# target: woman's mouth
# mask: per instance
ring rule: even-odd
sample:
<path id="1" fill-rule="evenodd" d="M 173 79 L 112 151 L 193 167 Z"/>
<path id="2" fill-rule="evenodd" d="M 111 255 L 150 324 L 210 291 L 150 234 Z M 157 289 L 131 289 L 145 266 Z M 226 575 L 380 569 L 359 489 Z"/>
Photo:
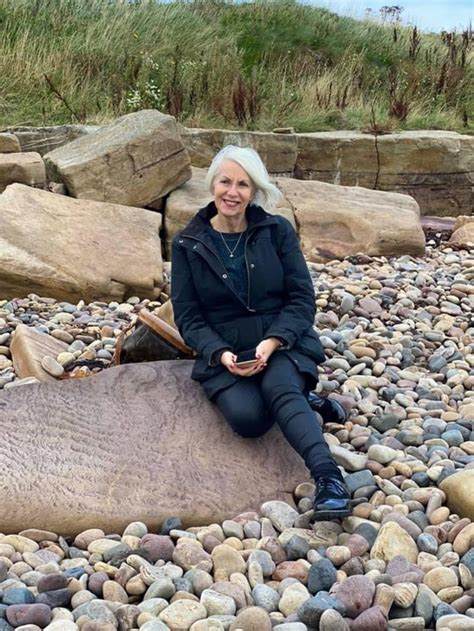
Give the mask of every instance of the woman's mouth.
<path id="1" fill-rule="evenodd" d="M 239 202 L 234 200 L 230 200 L 224 199 L 223 201 L 227 206 L 232 208 L 237 206 L 239 203 Z"/>

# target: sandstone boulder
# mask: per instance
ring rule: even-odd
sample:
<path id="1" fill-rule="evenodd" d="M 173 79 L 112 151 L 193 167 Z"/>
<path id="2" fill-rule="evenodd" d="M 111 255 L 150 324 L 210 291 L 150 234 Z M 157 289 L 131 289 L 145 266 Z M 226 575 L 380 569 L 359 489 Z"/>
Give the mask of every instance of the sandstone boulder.
<path id="1" fill-rule="evenodd" d="M 395 193 L 377 191 L 356 187 L 339 186 L 315 181 L 304 181 L 287 178 L 278 178 L 276 183 L 293 208 L 298 225 L 301 244 L 306 258 L 312 261 L 319 261 L 343 257 L 361 252 L 371 256 L 387 256 L 407 254 L 418 256 L 424 254 L 425 240 L 420 222 L 418 205 L 411 197 Z"/>
<path id="2" fill-rule="evenodd" d="M 474 137 L 447 131 L 424 130 L 422 131 L 408 131 L 380 136 L 377 140 L 380 164 L 380 168 L 377 187 L 382 190 L 401 191 L 413 196 L 417 201 L 423 214 L 431 214 L 441 216 L 455 216 L 472 212 L 474 204 Z"/>
<path id="3" fill-rule="evenodd" d="M 472 248 L 474 245 L 474 223 L 466 224 L 454 232 L 449 241 L 449 243 L 458 247 Z"/>
<path id="4" fill-rule="evenodd" d="M 45 167 L 41 156 L 36 153 L 33 152 L 29 153 L 0 153 L 0 193 L 9 185 L 13 183 L 20 183 L 35 187 L 43 187 L 45 184 Z"/>
<path id="5" fill-rule="evenodd" d="M 70 125 L 60 125 L 58 126 L 36 127 L 20 126 L 22 127 L 12 127 L 8 131 L 17 137 L 20 145 L 21 151 L 25 152 L 29 152 L 33 151 L 38 153 L 42 156 L 49 152 L 74 140 L 80 136 L 92 133 L 99 130 L 102 126 Z"/>
<path id="6" fill-rule="evenodd" d="M 457 218 L 453 228 L 453 232 L 449 241 L 449 243 L 458 247 L 473 247 L 474 243 L 474 216 L 461 216 Z"/>
<path id="7" fill-rule="evenodd" d="M 474 223 L 474 216 L 461 215 L 456 218 L 453 227 L 453 232 L 458 230 L 459 228 L 463 227 L 468 224 Z"/>
<path id="8" fill-rule="evenodd" d="M 300 179 L 317 180 L 336 184 L 374 188 L 377 162 L 377 156 L 373 136 L 359 132 L 347 131 L 337 132 L 318 132 L 302 134 L 297 134 L 298 152 L 294 175 Z"/>
<path id="9" fill-rule="evenodd" d="M 474 469 L 466 469 L 450 476 L 441 482 L 440 487 L 447 495 L 447 503 L 451 512 L 468 518 L 474 523 L 474 496 L 473 492 L 474 486 Z"/>
<path id="10" fill-rule="evenodd" d="M 156 298 L 163 283 L 159 232 L 162 216 L 151 211 L 91 201 L 77 200 L 14 183 L 0 195 L 0 294 L 4 299 L 34 293 L 69 301 L 102 299 L 122 301 L 131 295 Z"/>
<path id="11" fill-rule="evenodd" d="M 20 151 L 20 146 L 19 142 L 17 138 L 14 134 L 8 133 L 0 133 L 0 153 L 15 153 Z"/>
<path id="12" fill-rule="evenodd" d="M 42 359 L 46 356 L 55 357 L 66 350 L 69 345 L 47 334 L 36 331 L 33 327 L 29 327 L 23 324 L 19 324 L 16 328 L 12 338 L 10 348 L 14 369 L 19 379 L 34 377 L 40 381 L 56 382 L 56 378 L 47 373 L 43 368 L 41 364 Z"/>
<path id="13" fill-rule="evenodd" d="M 37 384 L 0 392 L 2 499 L 0 532 L 20 532 L 26 526 L 72 535 L 88 528 L 101 528 L 108 532 L 121 532 L 131 521 L 144 521 L 153 533 L 169 515 L 181 518 L 185 527 L 220 522 L 246 510 L 256 510 L 266 500 L 282 500 L 292 504 L 291 491 L 309 476 L 302 460 L 288 445 L 277 426 L 261 439 L 250 440 L 241 438 L 232 431 L 215 407 L 207 401 L 199 385 L 190 379 L 192 362 L 184 360 L 120 366 L 103 372 L 94 377 L 53 384 Z"/>
<path id="14" fill-rule="evenodd" d="M 171 251 L 171 243 L 175 235 L 188 223 L 198 210 L 208 204 L 214 198 L 205 184 L 205 178 L 207 170 L 194 167 L 192 169 L 192 179 L 187 182 L 172 192 L 167 199 L 165 213 L 165 226 L 167 254 L 170 255 Z M 296 228 L 294 215 L 287 201 L 283 199 L 275 209 L 275 213 L 286 217 Z"/>
<path id="15" fill-rule="evenodd" d="M 298 155 L 295 167 L 295 176 L 304 179 L 314 179 L 338 184 L 405 192 L 415 197 L 420 206 L 422 214 L 447 216 L 472 213 L 473 201 L 472 185 L 474 181 L 474 137 L 446 131 L 424 130 L 381 135 L 377 136 L 351 131 L 325 132 L 298 134 Z"/>
<path id="16" fill-rule="evenodd" d="M 49 180 L 64 183 L 70 195 L 74 197 L 141 207 L 165 195 L 191 177 L 189 159 L 178 132 L 175 119 L 156 110 L 142 110 L 122 117 L 92 134 L 85 135 L 45 155 L 45 161 Z"/>
<path id="17" fill-rule="evenodd" d="M 179 132 L 188 151 L 192 166 L 207 168 L 218 151 L 225 146 L 230 144 L 243 147 L 251 147 L 257 151 L 262 159 L 269 173 L 274 174 L 292 176 L 297 156 L 297 137 L 293 134 L 279 134 L 268 132 L 253 132 L 211 129 L 193 129 L 181 127 Z"/>

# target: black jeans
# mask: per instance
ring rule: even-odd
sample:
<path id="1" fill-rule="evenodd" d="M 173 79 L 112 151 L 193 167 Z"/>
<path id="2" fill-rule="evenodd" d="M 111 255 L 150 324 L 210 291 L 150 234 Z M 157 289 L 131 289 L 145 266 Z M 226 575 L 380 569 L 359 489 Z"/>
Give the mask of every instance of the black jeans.
<path id="1" fill-rule="evenodd" d="M 324 475 L 341 475 L 325 441 L 319 420 L 309 405 L 305 385 L 305 377 L 298 370 L 291 360 L 282 352 L 274 352 L 270 358 L 267 366 L 263 371 L 252 377 L 241 378 L 236 383 L 217 393 L 213 400 L 235 432 L 244 437 L 253 438 L 261 436 L 270 429 L 275 422 L 279 425 L 285 437 L 293 448 L 302 456 L 312 476 L 315 480 Z"/>

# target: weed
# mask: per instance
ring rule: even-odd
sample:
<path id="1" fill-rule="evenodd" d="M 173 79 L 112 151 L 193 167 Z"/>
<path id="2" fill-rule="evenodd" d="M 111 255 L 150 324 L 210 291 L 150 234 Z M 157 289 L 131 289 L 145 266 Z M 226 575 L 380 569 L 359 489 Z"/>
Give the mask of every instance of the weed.
<path id="1" fill-rule="evenodd" d="M 171 114 L 187 125 L 271 129 L 277 126 L 293 126 L 300 131 L 347 128 L 364 130 L 372 126 L 372 106 L 377 113 L 377 125 L 393 129 L 436 126 L 467 132 L 474 130 L 471 113 L 474 109 L 473 30 L 438 34 L 424 33 L 401 24 L 402 6 L 389 5 L 359 21 L 333 14 L 328 10 L 287 0 L 237 3 L 225 0 L 174 1 L 142 0 L 0 0 L 0 126 L 26 122 L 44 125 L 82 121 L 97 124 L 131 111 L 152 107 Z"/>

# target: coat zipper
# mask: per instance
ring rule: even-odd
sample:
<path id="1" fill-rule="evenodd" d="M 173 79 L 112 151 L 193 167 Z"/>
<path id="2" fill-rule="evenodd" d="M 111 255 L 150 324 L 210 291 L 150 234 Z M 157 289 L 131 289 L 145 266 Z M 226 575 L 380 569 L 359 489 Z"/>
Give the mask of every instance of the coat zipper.
<path id="1" fill-rule="evenodd" d="M 254 233 L 249 232 L 247 235 L 244 246 L 244 256 L 246 265 L 248 281 L 247 302 L 246 306 L 248 311 L 255 313 L 256 311 L 257 310 L 251 308 L 250 305 L 250 290 L 251 276 L 250 274 L 248 261 L 247 254 L 247 246 L 250 236 Z"/>

